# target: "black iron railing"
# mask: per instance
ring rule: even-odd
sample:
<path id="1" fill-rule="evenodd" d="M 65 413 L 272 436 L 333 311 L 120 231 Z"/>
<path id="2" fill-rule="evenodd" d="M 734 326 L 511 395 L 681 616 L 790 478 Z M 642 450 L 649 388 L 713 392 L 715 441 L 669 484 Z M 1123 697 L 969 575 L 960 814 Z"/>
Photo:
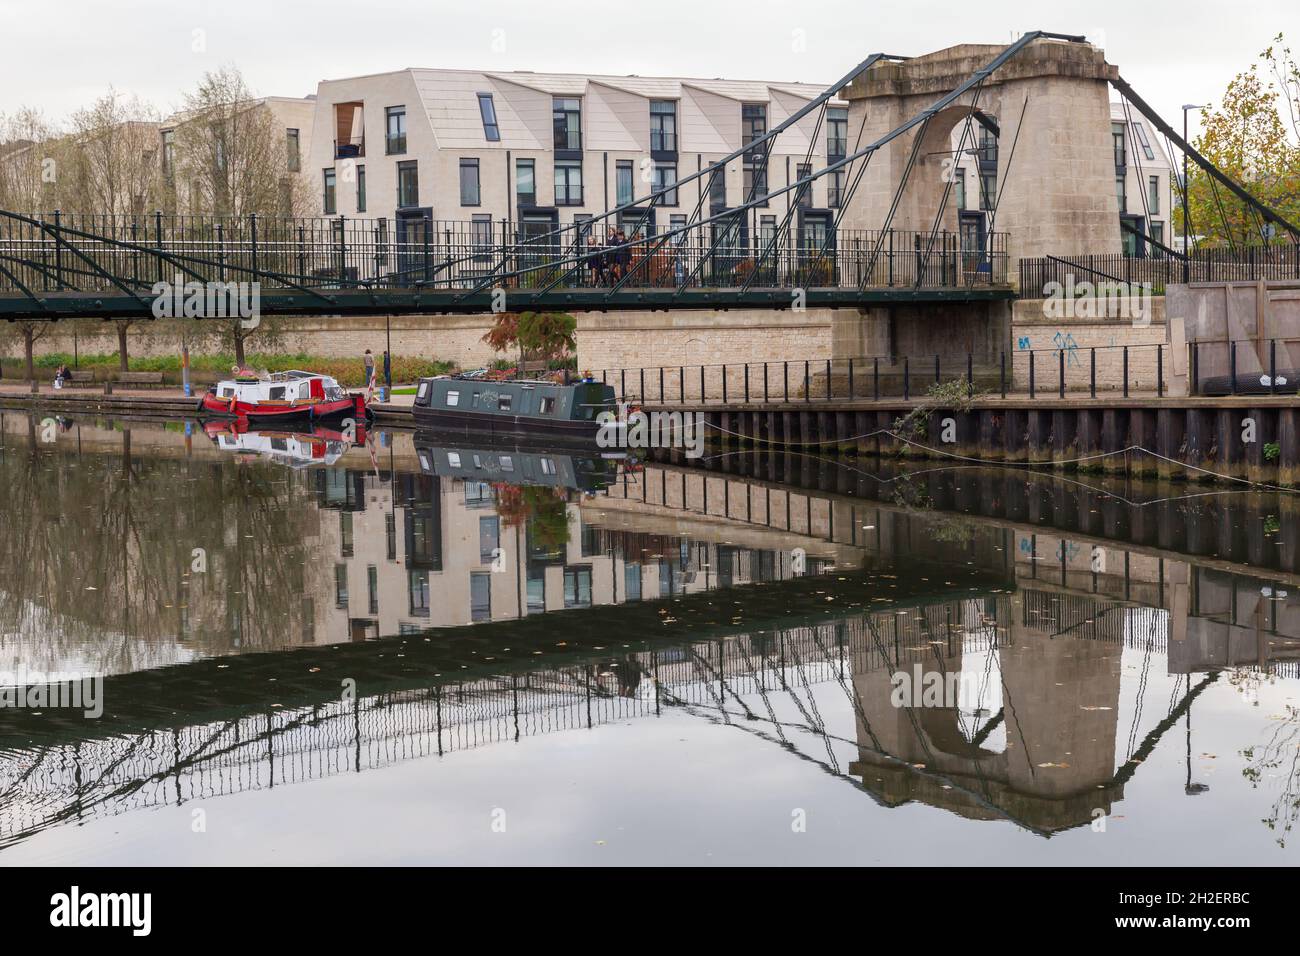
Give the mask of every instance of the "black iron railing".
<path id="1" fill-rule="evenodd" d="M 54 213 L 24 217 L 0 214 L 0 292 L 148 290 L 154 283 L 183 275 L 187 281 L 259 281 L 265 286 L 461 289 L 520 288 L 786 288 L 865 287 L 937 289 L 1006 285 L 1006 234 L 995 234 L 980 249 L 963 248 L 956 234 L 892 230 L 784 235 L 773 243 L 768 235 L 747 229 L 743 219 L 727 223 L 724 236 L 716 222 L 689 226 L 625 227 L 623 238 L 577 223 L 558 228 L 507 219 L 471 222 L 415 218 L 379 219 L 185 216 L 156 214 L 137 217 Z"/>
<path id="2" fill-rule="evenodd" d="M 1050 256 L 1019 259 L 1019 285 L 1021 298 L 1035 298 L 1067 295 L 1083 283 L 1123 283 L 1134 286 L 1149 285 L 1156 294 L 1162 293 L 1166 285 L 1188 282 L 1217 282 L 1300 279 L 1300 245 L 1282 244 L 1234 249 L 1207 249 L 1194 251 L 1187 260 L 1167 255 L 1137 257 L 1117 255 Z"/>

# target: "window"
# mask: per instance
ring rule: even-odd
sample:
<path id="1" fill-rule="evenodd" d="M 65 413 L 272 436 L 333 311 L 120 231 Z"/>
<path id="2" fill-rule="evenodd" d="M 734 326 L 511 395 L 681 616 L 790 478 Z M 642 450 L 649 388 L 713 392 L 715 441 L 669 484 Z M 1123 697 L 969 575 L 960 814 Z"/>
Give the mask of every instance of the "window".
<path id="1" fill-rule="evenodd" d="M 980 208 L 985 211 L 992 211 L 996 205 L 997 189 L 996 172 L 981 172 L 980 181 Z"/>
<path id="2" fill-rule="evenodd" d="M 404 106 L 386 107 L 386 154 L 391 155 L 397 155 L 404 154 L 407 149 L 406 111 Z"/>
<path id="3" fill-rule="evenodd" d="M 745 151 L 743 159 L 744 189 L 743 195 L 746 202 L 753 200 L 765 200 L 767 193 L 767 151 L 763 145 Z M 766 104 L 744 104 L 742 108 L 742 142 L 752 143 L 767 133 L 766 114 Z"/>
<path id="4" fill-rule="evenodd" d="M 767 215 L 760 217 L 758 235 L 760 248 L 765 248 L 776 239 L 777 229 L 775 216 Z"/>
<path id="5" fill-rule="evenodd" d="M 378 578 L 377 567 L 374 565 L 367 565 L 367 575 L 369 595 L 369 601 L 368 610 L 371 615 L 377 615 L 379 610 L 378 587 Z"/>
<path id="6" fill-rule="evenodd" d="M 460 203 L 463 206 L 480 206 L 480 194 L 479 161 L 475 158 L 462 158 L 459 163 Z"/>
<path id="7" fill-rule="evenodd" d="M 508 394 L 503 394 L 498 397 L 498 410 L 503 411 L 511 410 L 512 404 L 512 396 Z"/>
<path id="8" fill-rule="evenodd" d="M 491 619 L 491 573 L 474 572 L 470 576 L 470 598 L 471 622 L 487 621 Z"/>
<path id="9" fill-rule="evenodd" d="M 669 225 L 670 232 L 674 232 L 687 226 L 687 216 L 683 214 L 675 214 L 670 216 Z M 672 235 L 672 241 L 674 245 L 680 246 L 686 243 L 687 233 L 684 231 Z"/>
<path id="10" fill-rule="evenodd" d="M 1153 175 L 1149 177 L 1149 214 L 1154 215 L 1160 213 L 1160 179 L 1158 175 Z"/>
<path id="11" fill-rule="evenodd" d="M 1123 123 L 1112 123 L 1112 134 L 1114 158 L 1114 163 L 1117 169 L 1121 169 L 1127 166 L 1126 157 L 1126 142 L 1125 127 Z"/>
<path id="12" fill-rule="evenodd" d="M 296 172 L 300 170 L 300 130 L 289 127 L 286 131 L 287 165 L 288 170 L 292 172 Z"/>
<path id="13" fill-rule="evenodd" d="M 537 201 L 535 170 L 535 159 L 518 159 L 516 163 L 516 191 L 517 201 L 519 205 L 535 206 Z"/>
<path id="14" fill-rule="evenodd" d="M 553 414 L 555 407 L 555 397 L 544 397 L 540 399 L 539 412 L 541 414 Z"/>
<path id="15" fill-rule="evenodd" d="M 419 205 L 418 165 L 417 161 L 398 162 L 397 171 L 397 207 L 413 207 Z"/>
<path id="16" fill-rule="evenodd" d="M 633 175 L 633 163 L 628 160 L 619 160 L 616 164 L 616 205 L 632 204 L 634 194 Z"/>
<path id="17" fill-rule="evenodd" d="M 336 564 L 334 569 L 335 575 L 336 607 L 347 609 L 349 602 L 347 572 L 347 564 Z"/>
<path id="18" fill-rule="evenodd" d="M 827 203 L 830 208 L 838 208 L 843 204 L 845 173 L 844 169 L 838 169 L 827 174 Z"/>
<path id="19" fill-rule="evenodd" d="M 592 598 L 592 573 L 590 567 L 572 567 L 564 569 L 564 600 L 566 608 L 590 607 Z"/>
<path id="20" fill-rule="evenodd" d="M 963 211 L 967 208 L 966 185 L 966 170 L 962 167 L 956 167 L 954 175 L 954 184 L 956 195 L 956 206 L 959 211 Z"/>
<path id="21" fill-rule="evenodd" d="M 356 203 L 357 213 L 366 212 L 366 169 L 364 165 L 357 165 L 356 170 L 357 182 Z"/>
<path id="22" fill-rule="evenodd" d="M 666 165 L 656 164 L 653 170 L 653 187 L 656 192 L 667 187 L 674 185 L 677 180 L 677 165 Z M 659 205 L 670 206 L 676 206 L 678 201 L 676 188 L 665 192 L 659 200 Z"/>
<path id="23" fill-rule="evenodd" d="M 1153 149 L 1148 139 L 1144 128 L 1140 122 L 1133 122 L 1133 127 L 1136 138 L 1142 150 L 1145 157 L 1148 161 L 1153 161 L 1155 157 Z"/>
<path id="24" fill-rule="evenodd" d="M 449 407 L 455 407 L 459 405 L 459 391 L 455 390 L 449 390 L 446 395 L 446 405 Z"/>
<path id="25" fill-rule="evenodd" d="M 342 557 L 352 557 L 354 552 L 353 515 L 350 511 L 339 511 L 340 525 L 340 548 Z"/>
<path id="26" fill-rule="evenodd" d="M 1150 236 L 1154 243 L 1165 244 L 1164 231 L 1164 222 L 1152 222 L 1150 225 Z M 1165 255 L 1164 251 L 1157 246 L 1153 246 L 1152 253 L 1154 257 L 1162 257 Z"/>
<path id="27" fill-rule="evenodd" d="M 555 165 L 555 182 L 554 189 L 556 206 L 568 206 L 581 205 L 583 200 L 582 173 L 581 161 L 557 161 Z"/>
<path id="28" fill-rule="evenodd" d="M 494 105 L 493 96 L 489 93 L 478 93 L 477 97 L 486 139 L 490 142 L 498 142 L 501 138 Z"/>
<path id="29" fill-rule="evenodd" d="M 163 174 L 170 179 L 174 172 L 174 157 L 175 153 L 174 130 L 162 130 L 161 135 L 162 150 L 161 155 Z"/>
<path id="30" fill-rule="evenodd" d="M 844 108 L 829 108 L 827 112 L 827 158 L 831 161 L 842 159 L 846 155 L 847 145 L 848 110 Z"/>
<path id="31" fill-rule="evenodd" d="M 335 170 L 331 168 L 323 171 L 323 210 L 325 215 L 333 215 L 337 212 L 336 193 L 336 177 Z"/>
<path id="32" fill-rule="evenodd" d="M 488 563 L 494 560 L 500 544 L 500 516 L 493 515 L 479 517 L 479 532 L 480 558 L 482 563 Z"/>
<path id="33" fill-rule="evenodd" d="M 553 103 L 554 149 L 576 151 L 582 149 L 581 128 L 581 110 L 580 99 L 555 97 Z"/>
<path id="34" fill-rule="evenodd" d="M 626 601 L 640 601 L 642 597 L 642 568 L 640 564 L 627 564 L 624 569 L 625 585 L 624 589 Z"/>
<path id="35" fill-rule="evenodd" d="M 408 607 L 410 616 L 429 617 L 429 583 L 428 572 L 424 570 L 410 569 L 408 573 Z"/>
<path id="36" fill-rule="evenodd" d="M 527 613 L 531 614 L 545 612 L 545 602 L 545 570 L 544 566 L 534 566 L 530 564 L 527 575 Z"/>
<path id="37" fill-rule="evenodd" d="M 797 205 L 801 208 L 811 208 L 813 204 L 812 199 L 813 183 L 808 183 L 801 187 L 797 191 L 798 196 Z M 807 164 L 798 164 L 796 167 L 796 182 L 812 174 L 811 166 Z"/>
<path id="38" fill-rule="evenodd" d="M 1122 175 L 1116 177 L 1116 193 L 1118 204 L 1120 214 L 1127 213 L 1126 182 L 1126 177 Z"/>
<path id="39" fill-rule="evenodd" d="M 493 247 L 492 222 L 490 214 L 476 214 L 472 217 L 471 226 L 471 241 L 475 254 L 479 256 L 490 256 Z M 478 392 L 474 392 L 474 396 L 477 401 Z"/>
<path id="40" fill-rule="evenodd" d="M 725 168 L 718 168 L 715 173 L 710 173 L 709 192 L 710 205 L 715 209 L 727 207 L 727 201 L 725 175 Z"/>
<path id="41" fill-rule="evenodd" d="M 677 152 L 676 130 L 676 102 L 671 100 L 651 100 L 650 105 L 650 147 L 652 152 Z"/>

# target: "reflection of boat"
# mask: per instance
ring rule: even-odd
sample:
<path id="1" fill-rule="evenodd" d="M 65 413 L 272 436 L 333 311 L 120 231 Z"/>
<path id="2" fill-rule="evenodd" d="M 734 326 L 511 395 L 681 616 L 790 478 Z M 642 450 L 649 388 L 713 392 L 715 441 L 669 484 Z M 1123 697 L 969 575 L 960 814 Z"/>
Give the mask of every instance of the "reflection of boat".
<path id="1" fill-rule="evenodd" d="M 242 372 L 232 379 L 220 381 L 211 387 L 201 403 L 202 410 L 211 413 L 248 418 L 254 421 L 339 418 L 351 416 L 363 421 L 367 412 L 365 397 L 358 395 L 351 395 L 330 376 L 295 370 L 274 373 L 264 380 Z"/>
<path id="2" fill-rule="evenodd" d="M 431 475 L 474 481 L 570 489 L 586 492 L 595 492 L 611 484 L 617 476 L 621 456 L 575 454 L 571 451 L 555 451 L 540 447 L 522 447 L 510 444 L 464 446 L 453 444 L 454 438 L 442 433 L 417 432 L 413 439 L 422 472 Z"/>
<path id="3" fill-rule="evenodd" d="M 507 436 L 527 436 L 595 442 L 598 426 L 597 417 L 602 411 L 616 411 L 614 388 L 601 382 L 583 381 L 567 385 L 543 381 L 494 381 L 464 377 L 441 376 L 420 379 L 412 412 L 417 425 L 468 434 L 474 433 Z"/>
<path id="4" fill-rule="evenodd" d="M 329 428 L 307 426 L 301 429 L 286 429 L 263 428 L 250 431 L 247 420 L 221 422 L 211 421 L 203 425 L 204 431 L 217 447 L 235 453 L 270 459 L 296 469 L 306 468 L 317 465 L 330 465 L 337 461 L 353 443 L 345 432 Z M 355 441 L 365 441 L 363 426 L 358 426 Z"/>

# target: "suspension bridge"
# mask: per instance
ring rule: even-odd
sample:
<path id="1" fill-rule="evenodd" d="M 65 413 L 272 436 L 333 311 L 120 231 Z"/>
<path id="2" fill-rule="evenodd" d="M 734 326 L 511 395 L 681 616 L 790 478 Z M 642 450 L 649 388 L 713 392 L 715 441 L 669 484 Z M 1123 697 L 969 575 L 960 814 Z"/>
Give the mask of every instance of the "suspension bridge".
<path id="1" fill-rule="evenodd" d="M 1243 201 L 1261 224 L 1300 239 L 1300 231 L 1213 166 L 1156 114 L 1084 38 L 1035 30 L 1006 47 L 964 46 L 917 58 L 874 53 L 771 129 L 709 165 L 581 222 L 539 229 L 505 219 L 496 223 L 417 220 L 394 236 L 385 220 L 153 215 L 129 217 L 57 212 L 47 215 L 0 210 L 0 317 L 14 321 L 153 316 L 160 284 L 195 283 L 258 283 L 262 314 L 349 316 L 549 310 L 583 311 L 833 307 L 866 308 L 903 303 L 982 306 L 1016 297 L 1014 271 L 1025 257 L 1054 255 L 1059 264 L 1082 254 L 1119 251 L 1120 217 L 1102 199 L 1114 193 L 1114 169 L 1106 167 L 1110 128 L 1088 129 L 1088 120 L 1104 114 L 1108 87 L 1209 175 L 1213 184 Z M 970 236 L 958 227 L 953 181 L 940 162 L 965 153 L 972 119 L 1000 140 L 996 190 L 987 198 L 988 227 Z M 856 136 L 841 155 L 813 169 L 814 148 L 832 98 L 845 97 Z M 658 231 L 646 224 L 612 246 L 599 237 L 629 213 L 649 225 L 655 209 L 694 192 L 696 198 L 684 222 Z M 776 145 L 809 141 L 800 174 L 783 187 L 768 189 L 767 174 Z M 710 205 L 714 184 L 738 161 L 752 174 L 741 204 L 729 209 Z M 838 203 L 817 228 L 804 228 L 812 184 L 833 176 Z M 1180 262 L 1189 258 L 1145 233 L 1141 245 Z M 956 152 L 950 146 L 958 123 L 963 124 Z M 1061 143 L 1084 143 L 1072 153 Z"/>

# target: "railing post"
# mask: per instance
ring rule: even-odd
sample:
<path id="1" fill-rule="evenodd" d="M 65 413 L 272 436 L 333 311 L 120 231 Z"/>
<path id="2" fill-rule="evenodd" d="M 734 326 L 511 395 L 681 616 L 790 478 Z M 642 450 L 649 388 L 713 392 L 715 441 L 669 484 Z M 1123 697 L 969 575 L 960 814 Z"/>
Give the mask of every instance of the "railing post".
<path id="1" fill-rule="evenodd" d="M 626 400 L 626 369 L 620 369 L 620 379 L 619 398 L 622 402 Z M 520 371 L 521 377 L 523 371 L 521 367 Z"/>
<path id="2" fill-rule="evenodd" d="M 1035 363 L 1034 352 L 1031 348 L 1028 353 L 1029 355 L 1029 395 L 1032 400 L 1035 396 Z"/>
<path id="3" fill-rule="evenodd" d="M 679 368 L 679 386 L 680 400 L 683 404 L 685 401 L 685 386 L 684 365 Z"/>
<path id="4" fill-rule="evenodd" d="M 1129 349 L 1126 344 L 1123 348 L 1123 397 L 1129 397 Z"/>
<path id="5" fill-rule="evenodd" d="M 665 400 L 665 382 L 664 367 L 660 366 L 659 369 L 659 398 L 661 405 Z"/>
<path id="6" fill-rule="evenodd" d="M 830 401 L 832 397 L 832 364 L 830 359 L 826 360 L 826 400 Z"/>
<path id="7" fill-rule="evenodd" d="M 879 362 L 879 357 L 873 357 L 873 399 L 878 401 L 880 397 L 880 385 Z"/>
<path id="8" fill-rule="evenodd" d="M 53 211 L 55 238 L 55 258 L 56 288 L 62 291 L 66 286 L 63 279 L 63 260 L 61 228 L 61 212 L 58 208 Z"/>
<path id="9" fill-rule="evenodd" d="M 639 385 L 638 400 L 644 402 L 646 398 L 645 389 L 645 368 L 641 367 L 639 370 Z"/>
<path id="10" fill-rule="evenodd" d="M 769 379 L 768 364 L 765 359 L 763 366 L 763 399 L 764 403 L 768 403 L 770 399 L 769 396 Z"/>
<path id="11" fill-rule="evenodd" d="M 1065 394 L 1065 353 L 1063 347 L 1058 354 L 1058 398 L 1064 398 Z"/>
<path id="12" fill-rule="evenodd" d="M 1191 353 L 1189 365 L 1190 365 L 1192 381 L 1190 390 L 1192 395 L 1199 395 L 1199 343 L 1194 340 L 1188 345 Z"/>
<path id="13" fill-rule="evenodd" d="M 1270 395 L 1277 395 L 1276 386 L 1276 379 L 1277 375 L 1276 364 L 1276 339 L 1270 339 Z"/>
<path id="14" fill-rule="evenodd" d="M 1162 398 L 1164 394 L 1163 383 L 1163 345 L 1157 342 L 1157 396 Z"/>
<path id="15" fill-rule="evenodd" d="M 1096 399 L 1096 347 L 1090 348 L 1090 397 Z"/>
<path id="16" fill-rule="evenodd" d="M 851 402 L 854 397 L 854 360 L 851 356 L 848 361 L 848 397 Z"/>
<path id="17" fill-rule="evenodd" d="M 788 378 L 788 360 L 783 362 L 783 378 L 784 400 L 787 404 L 789 401 Z"/>
<path id="18" fill-rule="evenodd" d="M 809 402 L 811 400 L 810 395 L 810 364 L 809 360 L 805 360 L 804 365 L 804 389 L 805 402 Z"/>
<path id="19" fill-rule="evenodd" d="M 728 395 L 727 380 L 727 366 L 725 362 L 722 365 L 722 369 L 721 373 L 722 377 L 722 400 L 724 404 L 726 404 Z"/>
<path id="20" fill-rule="evenodd" d="M 305 247 L 305 229 L 303 225 L 299 223 L 298 230 L 298 252 L 299 274 L 300 279 L 305 281 L 307 276 L 307 271 Z"/>
<path id="21" fill-rule="evenodd" d="M 158 281 L 167 281 L 168 277 L 164 274 L 164 262 L 161 253 L 163 247 L 162 230 L 162 214 L 161 210 L 155 210 L 155 247 L 157 251 L 156 259 L 157 263 L 157 275 Z"/>
<path id="22" fill-rule="evenodd" d="M 707 401 L 706 392 L 706 371 L 705 366 L 701 363 L 700 370 L 700 379 L 701 401 L 703 403 Z"/>
<path id="23" fill-rule="evenodd" d="M 747 361 L 744 365 L 744 401 L 747 405 L 750 400 L 749 377 L 749 364 Z"/>
<path id="24" fill-rule="evenodd" d="M 1233 396 L 1237 394 L 1237 376 L 1236 371 L 1237 367 L 1236 356 L 1236 341 L 1234 340 L 1229 342 L 1230 348 L 1230 392 Z"/>
<path id="25" fill-rule="evenodd" d="M 255 213 L 249 215 L 250 231 L 251 253 L 251 263 L 252 275 L 256 276 L 259 266 L 259 257 L 257 227 L 257 217 Z"/>

